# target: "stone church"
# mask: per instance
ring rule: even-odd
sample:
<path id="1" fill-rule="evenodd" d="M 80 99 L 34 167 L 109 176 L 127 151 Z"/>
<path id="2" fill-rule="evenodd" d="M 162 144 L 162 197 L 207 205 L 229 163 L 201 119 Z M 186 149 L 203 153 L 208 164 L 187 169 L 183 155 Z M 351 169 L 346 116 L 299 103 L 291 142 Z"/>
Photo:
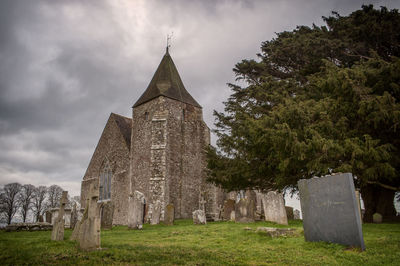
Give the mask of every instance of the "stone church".
<path id="1" fill-rule="evenodd" d="M 117 114 L 111 113 L 83 178 L 81 189 L 81 204 L 85 207 L 89 187 L 92 182 L 98 182 L 100 201 L 105 203 L 102 212 L 102 226 L 123 225 L 128 223 L 129 196 L 136 190 L 144 194 L 146 205 L 145 216 L 149 214 L 156 201 L 161 201 L 161 221 L 163 218 L 165 205 L 172 203 L 175 208 L 175 218 L 191 218 L 194 210 L 205 207 L 207 216 L 211 217 L 218 212 L 217 207 L 223 204 L 224 194 L 221 190 L 212 185 L 206 183 L 206 163 L 204 149 L 210 142 L 210 130 L 203 120 L 201 107 L 185 88 L 180 76 L 167 48 L 167 50 L 147 88 L 141 96 L 134 104 L 132 108 L 132 118 L 125 117 Z"/>

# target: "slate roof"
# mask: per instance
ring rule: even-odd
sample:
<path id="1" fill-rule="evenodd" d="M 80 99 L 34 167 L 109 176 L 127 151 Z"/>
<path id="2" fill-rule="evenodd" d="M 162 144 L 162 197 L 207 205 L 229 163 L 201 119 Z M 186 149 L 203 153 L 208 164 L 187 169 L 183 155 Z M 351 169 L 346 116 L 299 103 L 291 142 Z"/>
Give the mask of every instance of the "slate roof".
<path id="1" fill-rule="evenodd" d="M 131 139 L 132 123 L 132 119 L 113 113 L 112 112 L 110 116 L 113 118 L 117 125 L 127 145 L 128 149 L 130 149 L 131 145 Z"/>
<path id="2" fill-rule="evenodd" d="M 153 99 L 162 95 L 166 97 L 180 101 L 197 107 L 201 107 L 194 99 L 185 88 L 174 63 L 167 49 L 166 53 L 163 57 L 150 83 L 145 91 L 138 100 L 132 107 L 136 107 Z"/>

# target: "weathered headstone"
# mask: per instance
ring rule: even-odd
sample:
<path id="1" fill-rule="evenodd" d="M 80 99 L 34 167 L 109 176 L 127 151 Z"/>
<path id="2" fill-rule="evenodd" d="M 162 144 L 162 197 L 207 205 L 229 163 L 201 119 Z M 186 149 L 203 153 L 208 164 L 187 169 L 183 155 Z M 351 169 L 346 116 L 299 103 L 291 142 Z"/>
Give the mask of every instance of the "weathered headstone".
<path id="1" fill-rule="evenodd" d="M 153 205 L 152 208 L 150 224 L 155 225 L 155 224 L 159 224 L 160 220 L 162 204 L 158 199 Z"/>
<path id="2" fill-rule="evenodd" d="M 114 206 L 113 202 L 107 202 L 106 205 L 105 203 L 101 209 L 101 229 L 112 229 L 113 216 L 114 210 Z"/>
<path id="3" fill-rule="evenodd" d="M 133 195 L 129 197 L 128 228 L 131 229 L 142 229 L 143 225 L 144 209 L 145 199 L 144 194 L 138 191 L 134 191 Z"/>
<path id="4" fill-rule="evenodd" d="M 306 241 L 323 241 L 358 247 L 365 249 L 359 213 L 355 196 L 355 192 L 353 179 L 350 173 L 325 176 L 326 177 L 299 180 L 298 184 L 300 195 L 300 200 L 303 219 L 304 234 Z"/>
<path id="5" fill-rule="evenodd" d="M 300 211 L 296 209 L 293 211 L 294 219 L 295 220 L 300 220 Z"/>
<path id="6" fill-rule="evenodd" d="M 51 211 L 46 211 L 45 215 L 46 217 L 46 222 L 51 224 L 52 222 L 52 215 Z"/>
<path id="7" fill-rule="evenodd" d="M 235 221 L 238 222 L 245 223 L 254 222 L 254 213 L 255 205 L 253 200 L 245 198 L 242 198 L 235 206 Z"/>
<path id="8" fill-rule="evenodd" d="M 206 216 L 204 211 L 202 210 L 196 210 L 192 213 L 193 215 L 193 220 L 194 224 L 204 224 L 208 223 L 206 221 Z"/>
<path id="9" fill-rule="evenodd" d="M 380 213 L 377 213 L 373 214 L 373 223 L 382 223 L 382 215 Z"/>
<path id="10" fill-rule="evenodd" d="M 38 220 L 38 222 L 42 223 L 43 222 L 44 222 L 43 216 L 41 215 L 39 215 Z"/>
<path id="11" fill-rule="evenodd" d="M 287 206 L 285 206 L 286 213 L 288 221 L 289 220 L 293 220 L 294 218 L 294 216 L 293 207 Z"/>
<path id="12" fill-rule="evenodd" d="M 174 223 L 174 205 L 172 204 L 168 204 L 166 207 L 164 220 L 164 224 L 169 225 L 173 225 Z"/>
<path id="13" fill-rule="evenodd" d="M 263 202 L 265 221 L 269 221 L 274 222 L 280 224 L 286 225 L 288 224 L 286 210 L 284 204 L 283 194 L 275 191 L 270 191 L 266 194 L 264 194 L 262 198 Z"/>
<path id="14" fill-rule="evenodd" d="M 99 204 L 97 203 L 99 196 L 99 189 L 97 183 L 91 183 L 90 186 L 88 195 L 89 197 L 86 207 L 85 212 L 80 223 L 76 225 L 80 224 L 78 230 L 78 234 L 77 238 L 79 242 L 80 248 L 83 250 L 92 250 L 100 248 L 100 209 L 104 203 Z"/>
<path id="15" fill-rule="evenodd" d="M 60 208 L 58 214 L 58 215 L 53 226 L 53 228 L 51 238 L 52 240 L 59 241 L 64 239 L 64 222 L 65 224 L 64 217 L 64 210 L 65 206 L 68 202 L 67 195 L 68 192 L 63 190 L 62 195 L 60 202 Z"/>
<path id="16" fill-rule="evenodd" d="M 224 204 L 223 219 L 227 221 L 231 220 L 232 215 L 232 211 L 234 214 L 235 208 L 235 201 L 233 199 L 229 199 L 225 201 Z"/>
<path id="17" fill-rule="evenodd" d="M 76 224 L 78 220 L 77 207 L 76 203 L 74 203 L 73 206 L 72 213 L 71 211 L 70 227 L 72 229 L 74 229 Z"/>

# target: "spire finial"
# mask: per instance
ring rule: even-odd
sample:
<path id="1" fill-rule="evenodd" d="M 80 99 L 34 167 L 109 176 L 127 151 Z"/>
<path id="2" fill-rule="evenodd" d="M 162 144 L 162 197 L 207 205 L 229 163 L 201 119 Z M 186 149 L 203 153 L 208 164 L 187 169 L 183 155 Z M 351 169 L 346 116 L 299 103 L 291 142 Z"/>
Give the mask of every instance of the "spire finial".
<path id="1" fill-rule="evenodd" d="M 167 34 L 167 41 L 166 52 L 168 55 L 169 51 L 169 47 L 171 47 L 171 40 L 173 35 L 173 31 L 172 30 L 171 34 Z"/>

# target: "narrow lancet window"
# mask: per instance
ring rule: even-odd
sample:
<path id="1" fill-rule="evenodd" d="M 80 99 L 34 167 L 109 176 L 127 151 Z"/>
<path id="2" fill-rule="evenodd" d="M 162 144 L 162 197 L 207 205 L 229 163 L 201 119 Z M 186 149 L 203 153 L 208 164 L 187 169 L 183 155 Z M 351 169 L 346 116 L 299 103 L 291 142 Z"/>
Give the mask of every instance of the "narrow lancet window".
<path id="1" fill-rule="evenodd" d="M 111 186 L 112 170 L 108 160 L 106 160 L 100 173 L 100 181 L 99 179 L 100 184 L 99 199 L 102 200 L 106 200 L 111 198 Z"/>

